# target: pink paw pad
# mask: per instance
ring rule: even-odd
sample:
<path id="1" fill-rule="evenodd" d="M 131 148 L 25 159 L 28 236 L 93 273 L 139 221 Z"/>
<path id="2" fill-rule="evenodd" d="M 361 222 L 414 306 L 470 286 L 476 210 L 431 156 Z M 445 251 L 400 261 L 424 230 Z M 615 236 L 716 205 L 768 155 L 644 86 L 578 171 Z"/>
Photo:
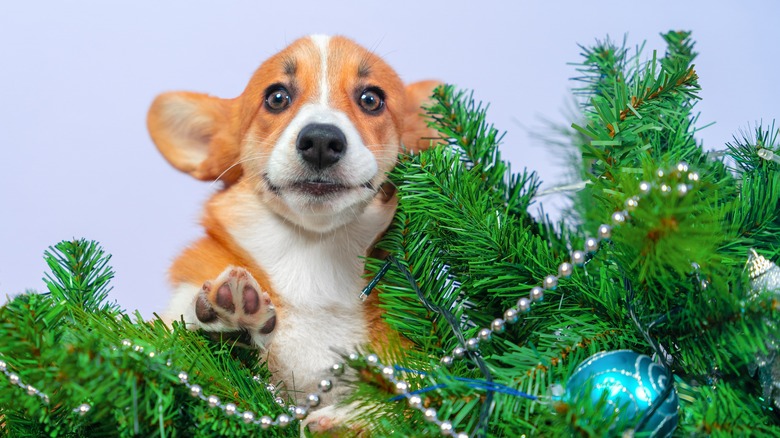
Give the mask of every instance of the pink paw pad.
<path id="1" fill-rule="evenodd" d="M 275 318 L 270 298 L 266 292 L 262 292 L 259 286 L 250 273 L 246 269 L 235 267 L 229 267 L 213 281 L 206 281 L 196 299 L 195 304 L 195 310 L 196 316 L 200 322 L 205 323 L 221 322 L 221 325 L 237 329 L 254 329 L 259 330 L 261 334 L 268 334 L 275 328 Z M 215 290 L 214 285 L 219 285 Z"/>

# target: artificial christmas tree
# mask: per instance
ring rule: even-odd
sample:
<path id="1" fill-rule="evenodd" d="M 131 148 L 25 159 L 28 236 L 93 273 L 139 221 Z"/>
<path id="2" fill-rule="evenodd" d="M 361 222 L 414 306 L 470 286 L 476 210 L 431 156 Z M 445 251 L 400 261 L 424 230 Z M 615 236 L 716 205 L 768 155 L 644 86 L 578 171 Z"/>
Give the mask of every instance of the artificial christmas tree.
<path id="1" fill-rule="evenodd" d="M 642 55 L 605 41 L 582 51 L 582 120 L 574 123 L 569 138 L 577 153 L 576 172 L 586 184 L 572 196 L 572 207 L 558 224 L 528 214 L 539 184 L 533 173 L 513 174 L 499 156 L 500 133 L 486 123 L 485 108 L 452 87 L 439 87 L 428 112 L 447 145 L 402 158 L 390 176 L 398 188 L 399 207 L 393 225 L 378 246 L 391 255 L 385 260 L 366 260 L 371 275 L 381 279 L 376 288 L 386 311 L 386 320 L 411 343 L 381 357 L 368 352 L 344 352 L 344 361 L 323 372 L 320 391 L 346 385 L 352 388 L 348 400 L 362 406 L 361 420 L 337 432 L 371 431 L 375 436 L 463 435 L 472 436 L 597 436 L 780 435 L 777 342 L 778 285 L 777 278 L 780 185 L 777 130 L 761 126 L 715 155 L 695 141 L 697 76 L 689 33 L 669 32 L 665 55 L 642 62 Z M 8 436 L 205 436 L 298 435 L 297 421 L 318 404 L 318 394 L 309 395 L 306 405 L 286 407 L 286 401 L 252 351 L 227 340 L 214 342 L 201 334 L 128 315 L 108 300 L 109 260 L 93 242 L 77 241 L 59 243 L 47 256 L 51 269 L 48 294 L 22 294 L 0 310 L 0 368 L 7 382 L 0 384 L 1 431 Z"/>

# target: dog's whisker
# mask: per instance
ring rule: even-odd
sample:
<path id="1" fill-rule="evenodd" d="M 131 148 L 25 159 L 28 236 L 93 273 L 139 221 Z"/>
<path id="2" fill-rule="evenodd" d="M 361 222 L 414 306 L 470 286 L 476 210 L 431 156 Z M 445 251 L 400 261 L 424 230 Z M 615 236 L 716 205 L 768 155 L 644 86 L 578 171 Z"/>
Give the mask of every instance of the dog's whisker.
<path id="1" fill-rule="evenodd" d="M 228 172 L 232 169 L 241 164 L 262 158 L 262 156 L 251 156 L 240 159 L 219 174 L 209 186 L 212 187 Z"/>

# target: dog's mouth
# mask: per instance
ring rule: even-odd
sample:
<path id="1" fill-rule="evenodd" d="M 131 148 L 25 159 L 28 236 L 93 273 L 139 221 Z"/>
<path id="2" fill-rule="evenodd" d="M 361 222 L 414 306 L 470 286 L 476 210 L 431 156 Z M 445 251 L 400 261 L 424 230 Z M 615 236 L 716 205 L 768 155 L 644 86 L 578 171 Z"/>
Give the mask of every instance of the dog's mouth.
<path id="1" fill-rule="evenodd" d="M 352 186 L 336 182 L 316 179 L 310 180 L 303 180 L 294 182 L 284 187 L 273 185 L 266 174 L 264 176 L 265 181 L 270 189 L 278 195 L 283 189 L 287 190 L 291 190 L 315 197 L 324 197 L 332 195 L 336 195 L 358 188 L 363 188 L 375 191 L 373 184 L 370 180 L 362 185 Z"/>
<path id="2" fill-rule="evenodd" d="M 294 183 L 290 188 L 316 197 L 334 194 L 350 189 L 347 186 L 337 183 L 322 181 L 303 181 Z"/>

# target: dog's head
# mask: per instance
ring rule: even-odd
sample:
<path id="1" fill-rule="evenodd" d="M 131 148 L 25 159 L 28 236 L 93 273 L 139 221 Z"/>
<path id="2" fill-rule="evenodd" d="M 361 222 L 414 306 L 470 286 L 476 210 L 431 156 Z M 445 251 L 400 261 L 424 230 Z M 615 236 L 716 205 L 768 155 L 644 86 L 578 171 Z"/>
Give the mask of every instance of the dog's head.
<path id="1" fill-rule="evenodd" d="M 437 83 L 431 81 L 405 86 L 395 72 L 379 57 L 344 37 L 313 36 L 300 39 L 262 64 L 252 77 L 244 92 L 236 99 L 222 99 L 198 93 L 176 92 L 159 95 L 149 111 L 148 124 L 153 140 L 167 160 L 176 168 L 202 180 L 221 180 L 229 186 L 239 181 L 249 186 L 278 213 L 305 229 L 326 231 L 349 221 L 377 195 L 403 144 L 409 149 L 421 149 L 430 144 L 432 134 L 425 124 L 420 107 Z"/>

